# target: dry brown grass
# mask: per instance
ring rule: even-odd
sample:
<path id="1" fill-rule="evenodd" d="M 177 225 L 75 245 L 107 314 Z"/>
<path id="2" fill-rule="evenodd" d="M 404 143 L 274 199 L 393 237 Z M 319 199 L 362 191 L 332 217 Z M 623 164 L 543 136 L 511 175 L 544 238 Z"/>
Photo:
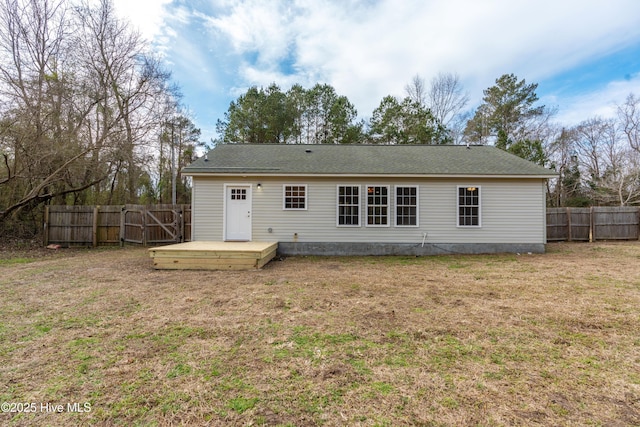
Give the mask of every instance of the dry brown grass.
<path id="1" fill-rule="evenodd" d="M 54 254 L 5 252 L 0 255 L 0 402 L 35 402 L 37 413 L 0 413 L 0 423 L 8 425 L 287 425 L 291 426 L 492 425 L 640 425 L 640 242 L 586 244 L 551 244 L 546 255 L 513 255 L 425 257 L 289 258 L 271 263 L 261 271 L 239 272 L 155 271 L 145 249 L 69 250 Z M 90 403 L 91 412 L 68 413 L 66 403 Z M 42 413 L 41 403 L 64 404 L 64 413 Z"/>

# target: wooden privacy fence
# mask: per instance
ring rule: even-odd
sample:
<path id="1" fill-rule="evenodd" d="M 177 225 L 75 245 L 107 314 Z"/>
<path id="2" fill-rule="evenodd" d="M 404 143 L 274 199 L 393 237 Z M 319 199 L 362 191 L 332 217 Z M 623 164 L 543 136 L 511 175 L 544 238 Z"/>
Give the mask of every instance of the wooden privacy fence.
<path id="1" fill-rule="evenodd" d="M 179 243 L 191 240 L 191 205 L 174 205 L 166 204 L 160 205 L 76 206 L 46 206 L 44 217 L 44 245 L 59 244 L 63 246 L 83 246 L 124 245 L 124 243 L 134 243 L 144 245 Z"/>
<path id="2" fill-rule="evenodd" d="M 63 246 L 86 246 L 119 245 L 130 243 L 149 245 L 176 243 L 191 241 L 191 205 L 163 205 L 73 206 L 46 206 L 44 217 L 44 244 L 59 244 Z M 547 241 L 638 240 L 640 227 L 640 207 L 592 207 L 590 208 L 547 208 Z"/>
<path id="3" fill-rule="evenodd" d="M 547 241 L 585 241 L 608 240 L 638 240 L 640 224 L 640 207 L 591 207 L 589 208 L 547 208 Z"/>

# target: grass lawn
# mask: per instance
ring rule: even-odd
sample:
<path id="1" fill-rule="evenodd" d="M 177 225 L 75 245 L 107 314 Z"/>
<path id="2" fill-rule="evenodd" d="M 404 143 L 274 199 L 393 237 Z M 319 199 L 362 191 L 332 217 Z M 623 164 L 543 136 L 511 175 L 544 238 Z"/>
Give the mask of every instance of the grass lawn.
<path id="1" fill-rule="evenodd" d="M 419 425 L 427 426 L 640 425 L 640 242 L 585 244 L 549 244 L 547 255 L 517 255 L 410 257 L 300 257 L 274 261 L 258 272 L 155 271 L 145 248 L 0 252 L 0 402 L 4 402 L 0 419 L 1 425 L 89 425 L 376 426 Z"/>

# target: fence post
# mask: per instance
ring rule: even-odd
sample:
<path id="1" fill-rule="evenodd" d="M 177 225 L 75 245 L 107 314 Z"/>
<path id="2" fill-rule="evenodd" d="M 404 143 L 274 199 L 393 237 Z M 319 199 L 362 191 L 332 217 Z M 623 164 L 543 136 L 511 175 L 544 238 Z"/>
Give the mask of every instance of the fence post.
<path id="1" fill-rule="evenodd" d="M 147 209 L 146 205 L 144 206 L 143 206 L 141 210 L 142 216 L 142 226 L 141 224 L 142 230 L 142 244 L 145 248 L 147 245 L 147 229 L 146 225 L 147 219 Z"/>
<path id="2" fill-rule="evenodd" d="M 126 206 L 122 206 L 120 216 L 120 228 L 119 232 L 120 236 L 120 247 L 124 247 L 125 235 L 125 222 L 126 210 Z"/>
<path id="3" fill-rule="evenodd" d="M 49 242 L 49 205 L 46 205 L 45 208 L 44 216 L 43 233 L 43 244 L 45 247 L 48 246 Z"/>
<path id="4" fill-rule="evenodd" d="M 94 208 L 93 212 L 92 225 L 92 245 L 93 247 L 97 247 L 98 243 L 98 223 L 99 207 L 97 204 Z"/>
<path id="5" fill-rule="evenodd" d="M 184 236 L 185 214 L 185 209 L 184 205 L 180 205 L 180 243 L 183 243 L 185 240 Z"/>
<path id="6" fill-rule="evenodd" d="M 590 219 L 589 223 L 590 227 L 589 232 L 589 241 L 590 243 L 595 241 L 596 240 L 595 231 L 594 208 L 595 207 L 591 206 L 589 212 L 589 219 Z"/>
<path id="7" fill-rule="evenodd" d="M 571 212 L 571 208 L 567 206 L 566 211 L 567 221 L 568 237 L 568 241 L 571 242 L 572 240 L 572 229 Z"/>

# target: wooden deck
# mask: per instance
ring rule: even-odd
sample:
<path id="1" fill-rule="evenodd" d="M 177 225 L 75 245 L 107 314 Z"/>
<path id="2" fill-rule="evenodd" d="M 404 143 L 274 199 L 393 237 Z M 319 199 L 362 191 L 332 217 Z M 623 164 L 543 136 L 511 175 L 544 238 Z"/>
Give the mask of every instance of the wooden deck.
<path id="1" fill-rule="evenodd" d="M 197 241 L 151 248 L 149 252 L 155 269 L 227 270 L 246 270 L 263 268 L 276 254 L 278 242 L 226 242 Z"/>

